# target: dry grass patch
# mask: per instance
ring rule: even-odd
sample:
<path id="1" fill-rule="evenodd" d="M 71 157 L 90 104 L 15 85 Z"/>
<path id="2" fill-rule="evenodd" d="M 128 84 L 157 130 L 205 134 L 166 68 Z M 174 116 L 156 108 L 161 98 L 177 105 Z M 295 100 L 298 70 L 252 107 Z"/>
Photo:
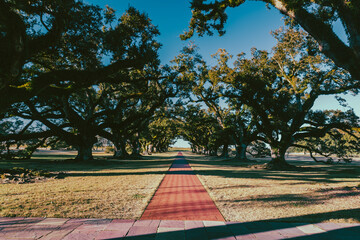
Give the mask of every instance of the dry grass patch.
<path id="1" fill-rule="evenodd" d="M 52 171 L 65 171 L 67 176 L 63 179 L 51 179 L 43 182 L 27 184 L 0 184 L 0 216 L 5 217 L 23 216 L 30 217 L 59 217 L 82 218 L 109 218 L 138 219 L 141 215 L 161 181 L 169 167 L 174 157 L 175 153 L 168 153 L 166 154 L 159 154 L 145 157 L 139 160 L 123 160 L 115 161 L 103 160 L 89 164 L 53 162 L 53 160 L 65 159 L 72 156 L 55 155 L 52 159 L 49 155 L 40 154 L 36 156 L 30 161 L 0 162 L 0 168 L 19 167 L 42 169 Z"/>
<path id="2" fill-rule="evenodd" d="M 250 221 L 267 220 L 299 222 L 360 222 L 360 165 L 321 165 L 306 161 L 293 161 L 289 163 L 306 168 L 302 171 L 272 171 L 255 167 L 248 163 L 240 163 L 235 160 L 228 160 L 212 157 L 206 157 L 187 153 L 186 157 L 189 161 L 227 221 Z M 265 162 L 261 160 L 254 164 L 261 164 Z"/>

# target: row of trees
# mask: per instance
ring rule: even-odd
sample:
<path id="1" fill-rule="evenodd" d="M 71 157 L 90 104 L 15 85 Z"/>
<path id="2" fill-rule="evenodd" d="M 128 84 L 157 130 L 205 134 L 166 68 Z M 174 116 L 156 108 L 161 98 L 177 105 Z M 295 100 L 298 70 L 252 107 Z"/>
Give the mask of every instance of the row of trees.
<path id="1" fill-rule="evenodd" d="M 356 68 L 339 63 L 338 55 L 330 54 L 324 47 L 327 43 L 300 30 L 291 22 L 289 27 L 272 32 L 278 43 L 271 52 L 254 49 L 248 58 L 241 52 L 232 63 L 233 56 L 221 49 L 213 56 L 217 63 L 209 66 L 196 51 L 196 46 L 186 47 L 169 65 L 161 66 L 157 53 L 161 45 L 156 40 L 159 32 L 146 15 L 131 7 L 117 20 L 114 9 L 107 7 L 104 11 L 97 7 L 70 0 L 48 1 L 10 1 L 0 0 L 0 11 L 4 17 L 0 18 L 0 52 L 5 61 L 1 61 L 0 70 L 1 129 L 0 140 L 8 150 L 11 144 L 27 140 L 29 154 L 42 145 L 62 141 L 78 150 L 77 160 L 92 160 L 92 147 L 100 136 L 114 143 L 115 157 L 122 158 L 127 156 L 127 146 L 131 148 L 131 154 L 137 156 L 143 151 L 166 151 L 177 136 L 190 141 L 193 151 L 217 155 L 217 151 L 222 148 L 222 155 L 227 157 L 229 146 L 235 146 L 237 159 L 246 160 L 246 151 L 250 148 L 266 149 L 267 144 L 271 149 L 272 160 L 268 166 L 274 168 L 288 168 L 284 154 L 290 146 L 329 156 L 334 153 L 343 158 L 347 158 L 347 153 L 359 152 L 359 120 L 353 111 L 311 111 L 318 96 L 359 91 Z M 239 6 L 243 1 L 224 1 L 206 5 L 201 1 L 193 1 L 194 11 L 187 38 L 196 30 L 201 34 L 211 31 L 211 27 L 221 31 L 226 16 L 224 11 L 227 6 Z M 295 5 L 282 4 L 294 12 Z M 356 31 L 351 29 L 348 37 L 352 39 Z M 298 1 L 301 8 L 306 8 L 305 1 Z M 219 24 L 208 24 L 210 20 L 220 20 Z M 353 40 L 348 48 L 357 50 Z M 273 1 L 275 8 L 282 1 Z M 311 1 L 317 6 L 323 3 Z M 333 21 L 324 17 L 323 21 Z"/>
<path id="2" fill-rule="evenodd" d="M 326 1 L 320 0 L 307 0 L 301 1 L 275 0 L 273 1 L 263 1 L 268 8 L 272 7 L 280 11 L 285 17 L 285 23 L 296 27 L 300 26 L 315 40 L 307 41 L 306 49 L 309 56 L 315 56 L 314 51 L 320 53 L 333 61 L 325 60 L 332 65 L 338 67 L 338 70 L 330 66 L 333 70 L 326 73 L 322 67 L 318 67 L 318 72 L 322 72 L 319 77 L 313 74 L 313 62 L 309 62 L 310 68 L 300 69 L 304 74 L 294 78 L 299 72 L 296 67 L 288 65 L 289 61 L 277 61 L 280 72 L 294 88 L 292 92 L 298 109 L 298 117 L 278 117 L 278 125 L 273 120 L 276 115 L 267 110 L 261 109 L 264 103 L 276 104 L 280 101 L 254 102 L 261 100 L 258 96 L 262 94 L 256 87 L 264 88 L 264 84 L 259 81 L 248 82 L 247 89 L 243 86 L 242 90 L 249 90 L 249 94 L 254 94 L 253 100 L 247 103 L 263 121 L 260 121 L 263 126 L 263 134 L 272 147 L 282 154 L 286 148 L 286 144 L 280 144 L 281 140 L 274 139 L 273 134 L 279 139 L 287 139 L 291 143 L 302 141 L 301 147 L 318 153 L 340 151 L 346 148 L 359 149 L 357 123 L 352 128 L 351 138 L 345 134 L 347 141 L 343 139 L 344 132 L 340 130 L 328 130 L 332 127 L 338 127 L 345 122 L 350 126 L 355 122 L 353 112 L 343 113 L 327 111 L 322 113 L 309 114 L 314 101 L 319 95 L 340 93 L 350 90 L 357 92 L 359 88 L 360 74 L 359 58 L 360 54 L 360 2 L 356 0 Z M 224 26 L 227 19 L 226 9 L 238 7 L 247 2 L 243 0 L 219 0 L 215 1 L 193 0 L 191 4 L 192 12 L 192 18 L 189 25 L 189 31 L 182 35 L 182 40 L 192 37 L 196 31 L 201 37 L 205 34 L 212 35 L 214 30 L 221 35 L 225 34 Z M 296 89 L 296 79 L 307 80 L 314 83 L 309 85 L 304 89 Z M 337 23 L 341 24 L 345 33 L 345 38 L 340 38 L 334 29 Z M 339 78 L 336 82 L 324 80 L 329 74 L 338 74 L 334 79 Z M 279 48 L 274 50 L 274 57 L 278 52 L 278 60 L 282 60 L 281 47 L 278 43 Z M 281 130 L 282 134 L 274 133 L 274 126 Z M 329 133 L 325 139 L 320 139 L 324 132 Z M 339 71 L 346 71 L 349 75 L 344 77 L 344 72 L 339 75 Z M 276 153 L 272 159 L 281 159 Z M 278 112 L 287 115 L 288 110 Z M 281 94 L 273 99 L 280 100 Z M 260 50 L 257 55 L 264 55 Z M 330 87 L 329 82 L 336 84 Z M 305 98 L 300 95 L 305 92 Z M 299 131 L 294 136 L 293 131 Z M 285 41 L 284 48 L 288 47 Z M 286 122 L 288 127 L 283 128 Z M 342 144 L 333 144 L 334 141 Z M 268 114 L 269 121 L 265 119 Z M 326 121 L 328 125 L 323 126 Z M 290 53 L 290 57 L 295 55 Z M 328 66 L 324 66 L 326 71 Z M 291 59 L 295 61 L 299 59 Z M 326 145 L 331 143 L 331 146 Z"/>
<path id="3" fill-rule="evenodd" d="M 187 138 L 195 148 L 201 147 L 214 152 L 221 144 L 225 150 L 229 144 L 236 146 L 236 158 L 246 160 L 246 150 L 250 144 L 256 141 L 261 141 L 270 145 L 272 160 L 268 167 L 283 168 L 288 166 L 285 160 L 285 154 L 289 147 L 294 146 L 327 156 L 334 153 L 343 158 L 347 159 L 346 153 L 359 152 L 359 122 L 358 118 L 351 109 L 345 112 L 331 110 L 327 111 L 311 111 L 315 101 L 319 96 L 348 92 L 350 90 L 357 93 L 358 89 L 358 82 L 353 80 L 348 72 L 338 67 L 329 59 L 318 51 L 318 47 L 313 38 L 304 32 L 293 28 L 278 29 L 272 33 L 278 42 L 271 52 L 252 49 L 251 58 L 245 58 L 245 54 L 239 54 L 234 62 L 230 63 L 232 57 L 224 50 L 220 49 L 217 54 L 213 55 L 217 62 L 215 66 L 208 66 L 196 52 L 195 47 L 186 48 L 177 59 L 187 84 L 185 87 L 189 88 L 194 101 L 202 102 L 207 106 L 208 112 L 203 111 L 197 115 L 193 114 L 194 109 L 189 107 L 189 115 L 195 118 L 190 117 L 188 126 L 193 127 L 191 132 L 198 128 L 192 121 L 207 122 L 207 128 L 199 136 L 192 134 Z M 349 139 L 346 147 L 339 148 L 345 137 Z M 331 138 L 334 143 L 325 148 L 330 142 L 325 143 L 327 138 Z"/>

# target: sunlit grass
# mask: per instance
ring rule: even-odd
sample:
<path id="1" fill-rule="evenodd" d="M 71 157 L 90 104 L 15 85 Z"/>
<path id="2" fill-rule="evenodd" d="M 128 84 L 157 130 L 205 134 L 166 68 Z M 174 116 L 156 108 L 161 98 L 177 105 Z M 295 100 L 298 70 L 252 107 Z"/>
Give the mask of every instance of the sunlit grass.
<path id="1" fill-rule="evenodd" d="M 139 160 L 121 160 L 117 161 L 101 160 L 91 164 L 52 162 L 56 160 L 68 159 L 74 156 L 60 154 L 51 156 L 51 154 L 38 154 L 30 161 L 0 162 L 0 168 L 10 168 L 15 166 L 29 168 L 45 169 L 51 171 L 65 171 L 68 175 L 63 179 L 50 179 L 43 182 L 27 184 L 0 184 L 0 216 L 7 217 L 21 216 L 32 217 L 59 217 L 82 218 L 111 218 L 136 219 L 140 217 L 170 165 L 173 159 L 174 153 L 150 155 Z M 101 153 L 97 157 L 104 157 Z"/>
<path id="2" fill-rule="evenodd" d="M 206 157 L 187 153 L 187 158 L 205 186 L 221 212 L 227 221 L 247 221 L 268 220 L 302 222 L 360 222 L 360 165 L 324 165 L 301 161 L 294 161 L 290 163 L 308 168 L 304 171 L 271 171 L 250 166 L 253 164 L 241 163 L 235 160 L 228 160 L 212 157 Z M 264 163 L 261 161 L 256 164 Z"/>

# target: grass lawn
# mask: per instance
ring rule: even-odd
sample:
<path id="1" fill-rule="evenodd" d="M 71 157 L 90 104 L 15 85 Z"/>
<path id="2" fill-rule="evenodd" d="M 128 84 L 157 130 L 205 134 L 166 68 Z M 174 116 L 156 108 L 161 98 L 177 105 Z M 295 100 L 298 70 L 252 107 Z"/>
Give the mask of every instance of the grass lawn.
<path id="1" fill-rule="evenodd" d="M 303 171 L 271 171 L 253 167 L 249 164 L 240 163 L 235 160 L 225 160 L 220 158 L 195 155 L 188 152 L 185 155 L 224 217 L 228 221 L 252 221 L 265 220 L 299 222 L 360 222 L 360 168 L 359 163 L 331 165 L 318 164 L 303 156 L 290 156 L 290 163 L 300 166 L 308 167 Z M 266 160 L 258 160 L 258 164 L 266 163 Z M 311 161 L 303 161 L 304 158 Z"/>
<path id="2" fill-rule="evenodd" d="M 89 164 L 75 163 L 65 163 L 61 161 L 75 156 L 73 152 L 59 152 L 43 151 L 35 154 L 32 160 L 26 161 L 0 162 L 0 168 L 20 167 L 53 171 L 66 171 L 66 177 L 62 179 L 49 179 L 43 182 L 24 184 L 0 184 L 0 216 L 5 217 L 23 216 L 30 217 L 59 217 L 82 218 L 107 218 L 138 219 L 147 205 L 173 160 L 177 152 L 171 152 L 164 154 L 156 154 L 144 157 L 140 160 L 118 160 L 114 161 L 104 160 Z M 95 158 L 105 158 L 103 153 L 94 153 Z"/>

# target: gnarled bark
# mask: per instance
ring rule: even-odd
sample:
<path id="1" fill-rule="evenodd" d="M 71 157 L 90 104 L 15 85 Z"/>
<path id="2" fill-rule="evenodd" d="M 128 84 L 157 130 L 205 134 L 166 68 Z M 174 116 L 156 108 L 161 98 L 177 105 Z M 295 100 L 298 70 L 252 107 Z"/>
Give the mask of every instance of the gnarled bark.
<path id="1" fill-rule="evenodd" d="M 138 139 L 134 140 L 132 142 L 132 150 L 131 157 L 133 157 L 137 158 L 141 157 L 140 151 L 141 149 L 140 144 L 138 140 Z"/>
<path id="2" fill-rule="evenodd" d="M 271 161 L 267 164 L 266 168 L 268 169 L 277 170 L 287 170 L 295 168 L 295 166 L 288 164 L 285 159 L 285 155 L 287 148 L 288 147 L 271 147 Z"/>
<path id="3" fill-rule="evenodd" d="M 220 157 L 223 157 L 228 158 L 229 157 L 228 148 L 228 144 L 224 144 L 223 147 L 222 153 L 221 153 Z"/>
<path id="4" fill-rule="evenodd" d="M 90 161 L 94 160 L 92 154 L 92 144 L 82 144 L 78 146 L 77 147 L 78 153 L 75 159 L 78 161 Z"/>
<path id="5" fill-rule="evenodd" d="M 235 146 L 236 152 L 235 159 L 242 161 L 248 161 L 246 154 L 246 152 L 247 144 L 243 143 L 239 144 L 236 144 Z"/>
<path id="6" fill-rule="evenodd" d="M 114 153 L 113 157 L 117 159 L 122 159 L 128 157 L 129 155 L 126 151 L 126 144 L 124 140 L 120 140 L 120 141 L 114 143 Z"/>
<path id="7" fill-rule="evenodd" d="M 75 159 L 75 160 L 80 161 L 90 161 L 94 160 L 93 156 L 92 155 L 92 150 L 94 143 L 96 143 L 97 140 L 95 136 L 83 135 L 79 135 L 81 136 L 77 136 L 78 140 L 77 146 L 76 147 L 78 151 L 78 153 Z"/>

